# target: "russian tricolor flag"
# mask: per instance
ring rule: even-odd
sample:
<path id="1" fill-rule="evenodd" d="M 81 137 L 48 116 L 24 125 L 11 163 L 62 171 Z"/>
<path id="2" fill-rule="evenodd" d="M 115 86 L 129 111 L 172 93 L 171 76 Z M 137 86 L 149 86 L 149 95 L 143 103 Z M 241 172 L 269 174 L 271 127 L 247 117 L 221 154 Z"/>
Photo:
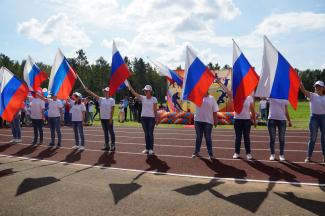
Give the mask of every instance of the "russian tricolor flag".
<path id="1" fill-rule="evenodd" d="M 46 80 L 48 78 L 47 74 L 43 71 L 41 71 L 39 67 L 34 63 L 33 59 L 29 56 L 28 57 L 25 64 L 23 73 L 24 79 L 28 86 L 30 91 L 37 91 L 41 86 L 42 82 Z"/>
<path id="2" fill-rule="evenodd" d="M 265 35 L 264 38 L 264 49 L 262 67 L 261 75 L 260 80 L 255 96 L 260 97 L 266 97 L 280 99 L 285 99 L 289 101 L 294 109 L 298 108 L 297 107 L 298 101 L 298 95 L 300 83 L 300 79 L 297 73 L 294 69 L 275 47 L 271 43 Z"/>
<path id="3" fill-rule="evenodd" d="M 177 83 L 177 85 L 181 87 L 183 85 L 183 81 L 181 77 L 173 70 L 169 68 L 161 63 L 157 61 L 153 62 L 158 69 L 158 72 L 160 76 L 163 76 L 171 82 L 169 83 Z"/>
<path id="4" fill-rule="evenodd" d="M 210 86 L 213 82 L 215 78 L 214 73 L 206 66 L 202 62 L 191 49 L 187 46 L 186 51 L 185 72 L 184 76 L 183 85 L 182 99 L 191 101 L 195 104 L 200 107 L 203 101 L 203 96 L 207 93 Z"/>
<path id="5" fill-rule="evenodd" d="M 49 84 L 48 90 L 51 95 L 55 95 L 60 99 L 64 100 L 67 99 L 75 83 L 77 76 L 75 72 L 71 66 L 69 64 L 66 58 L 63 54 L 60 49 L 59 49 L 57 53 L 52 67 Z"/>
<path id="6" fill-rule="evenodd" d="M 109 87 L 110 88 L 109 95 L 111 96 L 115 94 L 115 93 L 119 88 L 122 84 L 131 74 L 128 69 L 128 68 L 123 59 L 120 53 L 117 49 L 115 42 L 113 40 L 113 45 L 112 62 L 110 78 Z"/>
<path id="7" fill-rule="evenodd" d="M 232 91 L 234 103 L 234 109 L 237 113 L 241 113 L 245 99 L 252 93 L 258 84 L 259 78 L 259 77 L 252 66 L 250 64 L 234 40 L 233 41 L 233 54 L 232 87 Z"/>
<path id="8" fill-rule="evenodd" d="M 21 107 L 28 94 L 28 88 L 26 84 L 24 83 L 13 74 L 6 68 L 1 66 L 0 73 L 0 114 L 1 118 L 10 122 L 12 121 L 14 117 Z"/>

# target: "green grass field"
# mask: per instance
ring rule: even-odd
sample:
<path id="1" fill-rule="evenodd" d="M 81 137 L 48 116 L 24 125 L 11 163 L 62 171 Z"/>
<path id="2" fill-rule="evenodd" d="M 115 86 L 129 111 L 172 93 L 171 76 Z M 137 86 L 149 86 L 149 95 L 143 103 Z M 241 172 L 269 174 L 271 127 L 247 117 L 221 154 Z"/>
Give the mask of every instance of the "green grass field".
<path id="1" fill-rule="evenodd" d="M 289 105 L 289 110 L 290 116 L 292 120 L 293 126 L 290 128 L 295 129 L 308 129 L 309 115 L 310 115 L 309 106 L 309 102 L 299 102 L 298 107 L 296 111 L 290 106 Z M 118 122 L 118 109 L 116 109 L 114 115 L 114 125 L 117 126 L 139 127 L 141 127 L 141 124 L 137 122 L 129 121 L 122 123 Z M 164 127 L 183 128 L 184 126 L 185 125 L 168 124 L 161 124 L 157 127 Z M 217 127 L 224 128 L 233 128 L 233 126 L 231 125 L 220 125 Z M 100 122 L 97 115 L 95 120 L 94 125 L 100 125 Z M 257 129 L 265 129 L 265 126 L 258 126 Z M 256 103 L 256 110 L 258 110 L 258 103 Z M 128 114 L 129 116 L 129 112 L 128 110 Z"/>

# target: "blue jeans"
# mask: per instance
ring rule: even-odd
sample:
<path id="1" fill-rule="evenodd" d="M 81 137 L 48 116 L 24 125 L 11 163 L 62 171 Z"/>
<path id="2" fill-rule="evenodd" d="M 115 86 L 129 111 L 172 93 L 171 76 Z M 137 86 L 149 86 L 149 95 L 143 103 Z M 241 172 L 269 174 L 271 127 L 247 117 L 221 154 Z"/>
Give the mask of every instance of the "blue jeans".
<path id="1" fill-rule="evenodd" d="M 80 134 L 81 146 L 84 146 L 85 143 L 83 129 L 83 122 L 81 121 L 72 121 L 72 125 L 74 132 L 75 138 L 75 142 L 76 146 L 79 146 L 79 136 Z"/>
<path id="2" fill-rule="evenodd" d="M 51 144 L 54 145 L 55 141 L 55 131 L 57 132 L 58 138 L 58 145 L 61 145 L 61 134 L 60 125 L 61 127 L 60 117 L 49 117 L 48 120 L 49 125 L 51 133 Z"/>
<path id="3" fill-rule="evenodd" d="M 266 108 L 264 109 L 260 109 L 261 117 L 262 121 L 263 120 L 267 119 L 267 109 Z"/>
<path id="4" fill-rule="evenodd" d="M 109 147 L 109 137 L 108 133 L 110 134 L 111 138 L 111 148 L 114 149 L 115 149 L 115 135 L 113 126 L 113 122 L 112 124 L 110 124 L 108 119 L 101 119 L 101 122 L 102 128 L 104 132 L 105 143 L 105 147 Z"/>
<path id="5" fill-rule="evenodd" d="M 321 115 L 313 114 L 312 115 L 310 118 L 309 126 L 310 134 L 310 139 L 308 145 L 308 157 L 311 157 L 314 149 L 317 138 L 318 128 L 320 129 L 321 135 L 321 146 L 323 155 L 325 158 L 325 115 Z"/>
<path id="6" fill-rule="evenodd" d="M 203 133 L 206 141 L 207 150 L 210 157 L 211 156 L 213 155 L 212 146 L 212 141 L 211 134 L 213 125 L 205 122 L 195 121 L 196 140 L 195 150 L 194 154 L 198 154 L 200 151 L 203 135 Z"/>
<path id="7" fill-rule="evenodd" d="M 153 117 L 141 117 L 141 121 L 142 125 L 145 135 L 146 149 L 149 150 L 153 150 L 154 142 L 154 137 L 153 133 L 155 125 L 155 118 Z"/>
<path id="8" fill-rule="evenodd" d="M 275 150 L 274 150 L 276 134 L 276 128 L 278 128 L 278 132 L 280 147 L 280 155 L 284 155 L 285 140 L 286 124 L 286 120 L 279 120 L 269 119 L 267 124 L 270 138 L 270 148 L 271 154 L 275 154 Z"/>
<path id="9" fill-rule="evenodd" d="M 17 115 L 13 120 L 11 123 L 11 127 L 12 133 L 14 139 L 21 139 L 21 135 L 20 120 L 20 115 Z"/>
<path id="10" fill-rule="evenodd" d="M 241 142 L 242 134 L 244 138 L 244 142 L 246 153 L 246 154 L 250 154 L 251 152 L 250 132 L 251 128 L 251 120 L 249 119 L 235 119 L 234 126 L 236 138 L 235 139 L 235 153 L 240 154 Z"/>
<path id="11" fill-rule="evenodd" d="M 33 143 L 37 143 L 38 137 L 38 133 L 40 138 L 40 143 L 44 142 L 43 141 L 43 123 L 44 125 L 43 119 L 32 119 L 32 123 L 34 131 L 34 138 Z"/>

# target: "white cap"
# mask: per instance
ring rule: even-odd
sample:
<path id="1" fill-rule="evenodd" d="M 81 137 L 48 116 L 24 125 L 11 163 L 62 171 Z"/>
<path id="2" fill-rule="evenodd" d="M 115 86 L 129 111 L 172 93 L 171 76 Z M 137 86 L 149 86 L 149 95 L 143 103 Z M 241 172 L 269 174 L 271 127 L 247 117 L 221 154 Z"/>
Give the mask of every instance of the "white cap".
<path id="1" fill-rule="evenodd" d="M 316 81 L 314 85 L 314 88 L 317 84 L 318 85 L 322 87 L 325 87 L 325 86 L 323 81 Z"/>
<path id="2" fill-rule="evenodd" d="M 109 92 L 109 87 L 105 87 L 103 90 L 103 91 L 108 92 Z"/>
<path id="3" fill-rule="evenodd" d="M 146 85 L 143 90 L 148 91 L 152 91 L 152 87 L 150 85 Z"/>
<path id="4" fill-rule="evenodd" d="M 81 93 L 77 92 L 75 92 L 72 94 L 80 98 L 82 97 Z"/>

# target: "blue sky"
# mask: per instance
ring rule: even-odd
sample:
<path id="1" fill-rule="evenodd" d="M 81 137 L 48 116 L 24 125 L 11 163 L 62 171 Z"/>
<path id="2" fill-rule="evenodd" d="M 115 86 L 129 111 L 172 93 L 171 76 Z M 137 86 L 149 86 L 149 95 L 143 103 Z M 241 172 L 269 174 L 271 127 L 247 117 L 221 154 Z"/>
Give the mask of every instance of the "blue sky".
<path id="1" fill-rule="evenodd" d="M 108 0 L 94 0 L 90 1 L 82 0 L 32 0 L 26 1 L 20 0 L 0 0 L 1 13 L 0 18 L 1 33 L 0 38 L 0 52 L 5 54 L 16 60 L 23 60 L 30 54 L 34 60 L 52 64 L 56 52 L 59 47 L 67 57 L 74 57 L 76 49 L 84 49 L 91 63 L 101 56 L 111 62 L 112 40 L 115 40 L 122 55 L 156 59 L 172 67 L 179 65 L 184 66 L 186 45 L 190 45 L 196 51 L 203 62 L 217 62 L 222 65 L 227 64 L 232 65 L 232 39 L 233 37 L 250 62 L 259 71 L 261 67 L 263 48 L 263 35 L 266 35 L 293 66 L 300 69 L 315 68 L 325 68 L 325 1 L 318 0 L 277 0 L 273 1 L 233 0 L 132 0 L 126 1 Z"/>

